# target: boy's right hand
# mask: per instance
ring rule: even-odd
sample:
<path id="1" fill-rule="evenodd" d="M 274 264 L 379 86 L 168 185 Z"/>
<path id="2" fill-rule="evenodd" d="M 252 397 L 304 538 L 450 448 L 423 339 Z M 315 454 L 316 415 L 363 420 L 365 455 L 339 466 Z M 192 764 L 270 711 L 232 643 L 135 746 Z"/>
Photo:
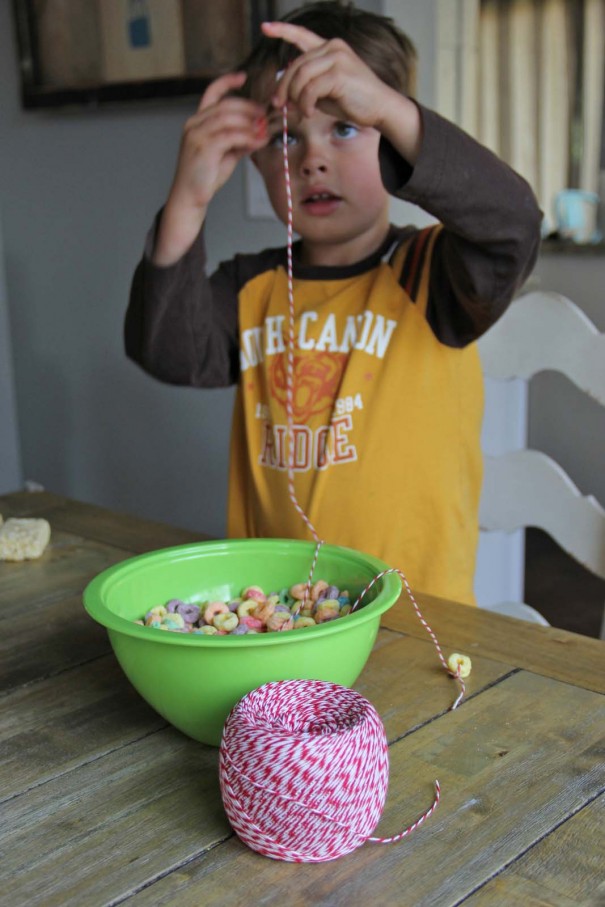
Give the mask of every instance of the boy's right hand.
<path id="1" fill-rule="evenodd" d="M 201 229 L 211 199 L 230 177 L 240 159 L 266 145 L 269 139 L 267 131 L 266 109 L 255 101 L 228 95 L 232 91 L 241 87 L 246 79 L 246 73 L 228 73 L 212 82 L 204 93 L 197 111 L 185 124 L 176 171 L 167 202 L 163 211 L 153 255 L 154 263 L 161 266 L 173 264 L 189 249 Z"/>

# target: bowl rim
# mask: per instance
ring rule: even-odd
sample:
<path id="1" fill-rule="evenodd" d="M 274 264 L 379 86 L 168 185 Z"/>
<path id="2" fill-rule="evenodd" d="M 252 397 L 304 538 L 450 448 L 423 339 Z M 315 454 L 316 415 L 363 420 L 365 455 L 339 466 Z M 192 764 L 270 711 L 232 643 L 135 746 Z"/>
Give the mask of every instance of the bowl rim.
<path id="1" fill-rule="evenodd" d="M 357 611 L 346 616 L 346 627 L 343 620 L 330 621 L 313 627 L 302 628 L 297 631 L 220 636 L 171 632 L 140 625 L 111 611 L 102 600 L 103 593 L 130 572 L 137 572 L 146 561 L 169 560 L 186 560 L 199 554 L 200 550 L 215 552 L 231 552 L 240 548 L 252 549 L 274 548 L 276 543 L 308 549 L 310 567 L 316 543 L 312 541 L 282 538 L 254 538 L 250 539 L 226 539 L 199 541 L 157 549 L 127 558 L 107 568 L 95 576 L 83 590 L 83 605 L 90 617 L 111 632 L 115 632 L 149 642 L 200 647 L 262 646 L 288 643 L 292 644 L 352 629 L 377 618 L 397 601 L 402 591 L 402 583 L 398 573 L 390 573 L 378 581 L 383 585 L 378 597 Z M 325 553 L 362 558 L 365 565 L 375 570 L 375 576 L 391 568 L 377 557 L 349 547 L 326 543 L 321 548 Z"/>

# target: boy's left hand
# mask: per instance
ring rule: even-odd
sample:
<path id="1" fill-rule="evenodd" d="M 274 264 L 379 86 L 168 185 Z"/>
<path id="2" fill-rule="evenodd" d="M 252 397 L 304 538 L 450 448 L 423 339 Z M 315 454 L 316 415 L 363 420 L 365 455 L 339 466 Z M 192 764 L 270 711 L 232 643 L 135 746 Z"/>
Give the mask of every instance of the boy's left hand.
<path id="1" fill-rule="evenodd" d="M 277 84 L 272 103 L 279 109 L 288 101 L 294 102 L 304 116 L 310 116 L 315 108 L 329 115 L 352 122 L 357 125 L 379 128 L 387 116 L 389 103 L 396 92 L 388 86 L 360 59 L 346 42 L 340 39 L 327 40 L 303 27 L 283 22 L 265 22 L 262 26 L 263 33 L 268 37 L 281 39 L 296 46 L 303 53 L 292 61 Z"/>

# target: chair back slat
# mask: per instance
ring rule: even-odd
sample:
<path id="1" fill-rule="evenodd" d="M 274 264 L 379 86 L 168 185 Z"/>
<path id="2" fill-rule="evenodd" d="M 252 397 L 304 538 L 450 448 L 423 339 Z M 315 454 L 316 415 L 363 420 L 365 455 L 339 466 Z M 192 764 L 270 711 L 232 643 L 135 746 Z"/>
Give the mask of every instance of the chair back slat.
<path id="1" fill-rule="evenodd" d="M 511 451 L 495 457 L 484 455 L 484 478 L 480 506 L 480 526 L 483 531 L 511 532 L 528 527 L 537 527 L 549 534 L 565 552 L 594 574 L 605 579 L 605 509 L 594 496 L 582 494 L 571 478 L 554 459 L 539 451 L 526 449 Z M 605 337 L 580 308 L 567 298 L 555 292 L 534 291 L 516 299 L 505 314 L 481 339 L 478 344 L 484 375 L 492 379 L 504 380 L 519 379 L 528 381 L 537 373 L 548 370 L 561 373 L 601 406 L 605 407 Z M 543 621 L 543 617 L 523 603 L 519 603 L 517 616 Z M 501 604 L 502 613 L 509 614 L 515 611 L 514 602 Z M 500 606 L 490 603 L 485 606 L 497 611 Z M 566 424 L 562 413 L 561 424 Z"/>

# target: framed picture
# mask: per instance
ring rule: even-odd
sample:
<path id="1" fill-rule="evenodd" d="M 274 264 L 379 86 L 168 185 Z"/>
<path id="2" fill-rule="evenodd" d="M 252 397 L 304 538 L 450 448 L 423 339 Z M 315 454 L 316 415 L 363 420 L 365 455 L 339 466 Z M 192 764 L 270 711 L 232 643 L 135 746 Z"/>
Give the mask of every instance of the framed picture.
<path id="1" fill-rule="evenodd" d="M 13 0 L 13 5 L 20 64 L 22 106 L 28 109 L 79 104 L 87 105 L 130 100 L 174 97 L 201 93 L 212 79 L 236 66 L 244 58 L 260 31 L 260 23 L 275 16 L 274 0 L 221 0 L 220 4 L 207 0 Z"/>

